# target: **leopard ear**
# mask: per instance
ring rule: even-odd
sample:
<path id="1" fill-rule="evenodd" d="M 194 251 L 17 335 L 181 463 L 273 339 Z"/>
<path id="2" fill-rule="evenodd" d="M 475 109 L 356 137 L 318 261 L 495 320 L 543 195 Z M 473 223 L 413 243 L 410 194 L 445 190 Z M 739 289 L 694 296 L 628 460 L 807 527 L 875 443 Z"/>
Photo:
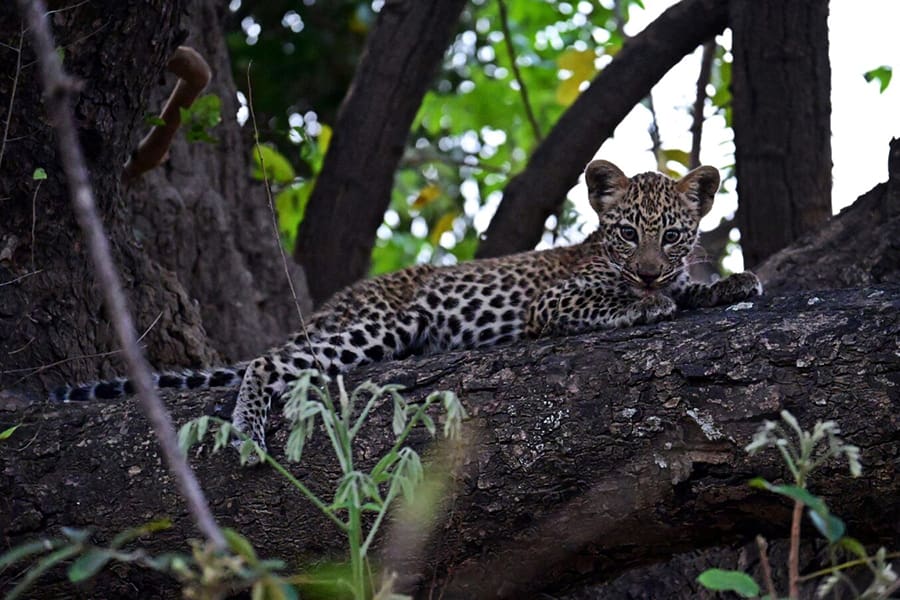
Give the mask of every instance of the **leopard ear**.
<path id="1" fill-rule="evenodd" d="M 676 189 L 685 195 L 689 204 L 696 209 L 701 218 L 707 214 L 711 208 L 720 183 L 720 176 L 718 170 L 710 166 L 701 166 L 688 173 L 676 183 Z"/>
<path id="2" fill-rule="evenodd" d="M 588 189 L 589 200 L 595 211 L 599 214 L 605 211 L 622 197 L 629 184 L 629 179 L 616 165 L 604 160 L 594 160 L 588 164 L 585 170 L 585 178 Z"/>

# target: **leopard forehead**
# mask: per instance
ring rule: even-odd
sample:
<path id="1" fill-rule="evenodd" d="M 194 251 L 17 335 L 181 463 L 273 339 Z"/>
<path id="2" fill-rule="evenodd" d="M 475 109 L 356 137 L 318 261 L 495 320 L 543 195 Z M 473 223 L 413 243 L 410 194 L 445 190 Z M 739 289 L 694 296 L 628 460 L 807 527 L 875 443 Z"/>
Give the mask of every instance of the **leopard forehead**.
<path id="1" fill-rule="evenodd" d="M 699 214 L 685 202 L 684 195 L 676 188 L 676 181 L 664 174 L 649 172 L 633 176 L 621 199 L 616 205 L 617 210 L 611 210 L 606 223 L 618 224 L 624 221 L 641 229 L 656 231 L 670 227 L 678 227 L 688 231 L 695 230 L 699 224 Z"/>

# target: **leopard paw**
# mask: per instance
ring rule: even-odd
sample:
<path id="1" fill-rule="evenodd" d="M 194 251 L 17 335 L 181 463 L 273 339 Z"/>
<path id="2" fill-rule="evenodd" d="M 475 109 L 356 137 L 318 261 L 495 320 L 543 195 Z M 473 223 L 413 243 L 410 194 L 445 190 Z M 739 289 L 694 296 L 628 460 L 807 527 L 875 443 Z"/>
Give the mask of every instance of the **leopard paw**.
<path id="1" fill-rule="evenodd" d="M 720 281 L 715 284 L 717 300 L 717 304 L 731 304 L 762 295 L 763 290 L 762 285 L 757 276 L 753 273 L 749 271 L 734 274 Z"/>
<path id="2" fill-rule="evenodd" d="M 242 466 L 251 467 L 259 465 L 262 462 L 259 454 L 255 448 L 251 448 L 244 461 Z M 231 445 L 239 454 L 242 454 L 245 441 L 239 437 L 231 441 Z M 265 453 L 267 451 L 265 442 L 255 441 L 260 450 Z"/>
<path id="3" fill-rule="evenodd" d="M 661 294 L 649 296 L 643 298 L 637 303 L 640 314 L 638 321 L 647 324 L 655 323 L 672 317 L 676 310 L 677 306 L 674 300 L 668 296 Z"/>

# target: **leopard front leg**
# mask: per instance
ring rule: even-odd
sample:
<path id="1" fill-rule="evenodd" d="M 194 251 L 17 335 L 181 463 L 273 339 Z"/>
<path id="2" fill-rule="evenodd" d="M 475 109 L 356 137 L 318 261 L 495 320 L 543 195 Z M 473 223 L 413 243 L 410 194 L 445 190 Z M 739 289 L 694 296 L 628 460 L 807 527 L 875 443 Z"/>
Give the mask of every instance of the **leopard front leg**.
<path id="1" fill-rule="evenodd" d="M 736 303 L 751 298 L 761 295 L 763 291 L 762 286 L 757 276 L 753 272 L 746 271 L 741 273 L 734 274 L 711 284 L 702 283 L 693 281 L 685 272 L 669 290 L 680 308 L 705 308 Z"/>
<path id="2" fill-rule="evenodd" d="M 581 279 L 572 279 L 547 290 L 529 306 L 525 333 L 531 337 L 550 335 L 568 335 L 596 330 L 654 323 L 671 317 L 677 308 L 673 299 L 661 293 L 638 297 L 624 290 L 609 291 L 600 289 Z"/>
<path id="3" fill-rule="evenodd" d="M 291 382 L 297 379 L 299 372 L 305 369 L 318 369 L 332 377 L 358 366 L 408 352 L 423 324 L 411 316 L 407 318 L 398 317 L 397 325 L 389 332 L 383 322 L 370 322 L 354 326 L 340 332 L 319 331 L 313 333 L 309 339 L 304 335 L 297 335 L 292 342 L 252 361 L 246 369 L 232 416 L 232 424 L 237 430 L 246 434 L 264 450 L 266 425 L 273 400 L 279 398 Z M 250 464 L 258 462 L 257 454 L 250 454 Z M 243 445 L 243 440 L 235 440 L 234 445 L 238 449 Z"/>

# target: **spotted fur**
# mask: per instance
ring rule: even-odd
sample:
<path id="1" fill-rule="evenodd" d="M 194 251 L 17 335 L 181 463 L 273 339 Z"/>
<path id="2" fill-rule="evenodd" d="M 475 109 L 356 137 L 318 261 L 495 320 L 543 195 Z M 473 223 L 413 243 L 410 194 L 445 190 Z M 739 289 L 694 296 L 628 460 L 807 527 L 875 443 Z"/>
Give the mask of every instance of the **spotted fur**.
<path id="1" fill-rule="evenodd" d="M 709 285 L 690 280 L 685 264 L 697 241 L 699 221 L 710 209 L 719 184 L 719 173 L 712 167 L 699 167 L 678 181 L 657 173 L 643 173 L 629 179 L 614 165 L 605 161 L 590 162 L 585 173 L 591 205 L 599 216 L 599 228 L 579 245 L 469 262 L 450 267 L 419 265 L 356 284 L 338 293 L 314 314 L 307 325 L 308 337 L 297 333 L 286 344 L 236 368 L 188 373 L 179 386 L 171 374 L 158 376 L 159 387 L 185 387 L 189 389 L 231 384 L 242 377 L 232 423 L 265 448 L 265 428 L 271 404 L 302 369 L 321 368 L 333 376 L 364 364 L 414 355 L 493 346 L 525 338 L 654 323 L 671 317 L 677 308 L 709 307 L 743 300 L 763 293 L 759 281 L 751 272 L 741 273 Z M 64 400 L 111 396 L 129 391 L 127 381 L 119 381 L 114 390 L 108 382 L 75 389 L 60 397 Z"/>

